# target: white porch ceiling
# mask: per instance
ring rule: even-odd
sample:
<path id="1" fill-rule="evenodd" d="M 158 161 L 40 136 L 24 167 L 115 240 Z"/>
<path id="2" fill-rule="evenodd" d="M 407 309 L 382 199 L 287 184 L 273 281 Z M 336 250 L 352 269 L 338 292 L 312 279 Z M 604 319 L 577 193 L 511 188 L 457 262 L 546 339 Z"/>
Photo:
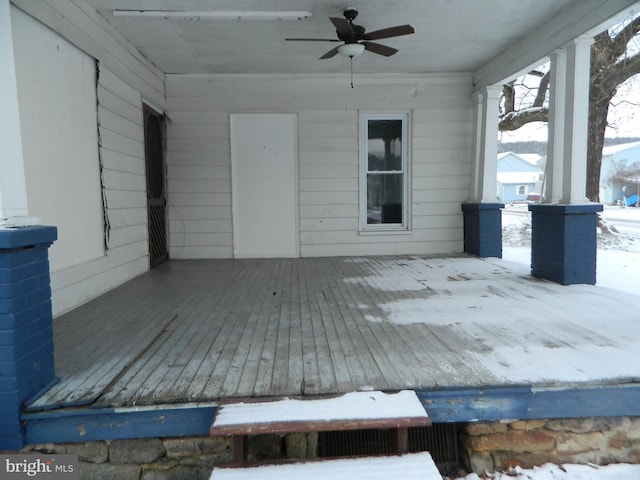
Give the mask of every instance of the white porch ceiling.
<path id="1" fill-rule="evenodd" d="M 328 74 L 349 72 L 349 59 L 338 55 L 330 59 L 318 60 L 321 55 L 338 44 L 329 42 L 287 42 L 286 37 L 335 38 L 335 29 L 329 20 L 330 16 L 342 17 L 342 11 L 349 6 L 355 7 L 360 14 L 354 23 L 364 26 L 369 31 L 409 23 L 415 28 L 416 34 L 377 41 L 400 50 L 397 54 L 388 58 L 367 52 L 353 60 L 354 73 L 393 73 L 472 72 L 493 59 L 511 45 L 533 34 L 557 16 L 574 8 L 580 0 L 354 0 L 286 0 L 86 0 L 119 32 L 139 49 L 142 54 L 165 73 L 184 74 L 197 73 L 236 74 Z M 311 18 L 291 21 L 249 20 L 217 20 L 190 18 L 136 17 L 113 16 L 115 10 L 225 11 L 304 10 L 313 13 Z"/>

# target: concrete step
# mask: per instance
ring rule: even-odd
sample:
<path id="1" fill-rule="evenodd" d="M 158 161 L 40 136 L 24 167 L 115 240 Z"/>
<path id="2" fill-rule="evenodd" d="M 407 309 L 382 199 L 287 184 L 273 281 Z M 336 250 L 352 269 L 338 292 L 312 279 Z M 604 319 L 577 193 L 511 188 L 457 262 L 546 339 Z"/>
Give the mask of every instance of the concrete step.
<path id="1" fill-rule="evenodd" d="M 404 480 L 439 480 L 443 479 L 428 452 L 414 453 L 399 456 L 365 457 L 317 461 L 239 468 L 231 468 L 215 467 L 210 478 L 212 480 L 327 480 L 386 480 L 397 478 Z"/>

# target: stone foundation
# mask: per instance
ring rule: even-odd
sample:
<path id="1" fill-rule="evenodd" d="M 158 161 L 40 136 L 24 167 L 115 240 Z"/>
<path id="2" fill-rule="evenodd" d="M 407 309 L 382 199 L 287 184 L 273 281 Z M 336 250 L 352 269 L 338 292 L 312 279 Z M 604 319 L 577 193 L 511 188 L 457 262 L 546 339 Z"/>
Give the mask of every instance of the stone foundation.
<path id="1" fill-rule="evenodd" d="M 514 421 L 461 424 L 460 448 L 467 471 L 479 473 L 502 471 L 516 465 L 528 468 L 546 463 L 640 463 L 640 417 L 605 417 L 599 418 Z M 204 437 L 134 439 L 72 444 L 51 444 L 27 446 L 23 451 L 27 451 L 78 455 L 81 480 L 208 480 L 214 463 L 229 461 L 232 457 L 230 439 L 223 437 Z M 318 433 L 301 434 L 263 435 L 248 438 L 248 456 L 250 460 L 274 460 L 288 458 L 312 458 L 317 456 Z"/>
<path id="2" fill-rule="evenodd" d="M 232 460 L 231 443 L 227 437 L 205 437 L 131 439 L 71 444 L 48 444 L 27 446 L 21 451 L 78 455 L 80 480 L 209 480 L 213 464 Z M 253 460 L 264 460 L 288 458 L 306 458 L 315 457 L 317 448 L 317 434 L 291 434 L 286 436 L 268 435 L 250 437 L 248 444 L 248 459 Z"/>
<path id="3" fill-rule="evenodd" d="M 461 439 L 465 463 L 469 471 L 481 474 L 487 471 L 501 471 L 516 465 L 528 468 L 550 462 L 559 464 L 566 463 L 593 463 L 598 464 L 621 463 L 640 463 L 640 417 L 605 417 L 600 418 L 515 421 L 495 423 L 476 423 L 466 424 Z"/>

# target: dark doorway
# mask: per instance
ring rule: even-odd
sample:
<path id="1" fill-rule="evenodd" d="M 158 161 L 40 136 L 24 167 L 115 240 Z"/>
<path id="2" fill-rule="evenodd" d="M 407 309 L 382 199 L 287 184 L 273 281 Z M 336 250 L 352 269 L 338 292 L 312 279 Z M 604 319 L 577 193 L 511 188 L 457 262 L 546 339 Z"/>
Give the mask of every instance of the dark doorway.
<path id="1" fill-rule="evenodd" d="M 150 267 L 152 268 L 168 260 L 166 209 L 167 202 L 166 197 L 165 167 L 164 154 L 164 116 L 143 104 L 145 143 L 148 225 Z"/>

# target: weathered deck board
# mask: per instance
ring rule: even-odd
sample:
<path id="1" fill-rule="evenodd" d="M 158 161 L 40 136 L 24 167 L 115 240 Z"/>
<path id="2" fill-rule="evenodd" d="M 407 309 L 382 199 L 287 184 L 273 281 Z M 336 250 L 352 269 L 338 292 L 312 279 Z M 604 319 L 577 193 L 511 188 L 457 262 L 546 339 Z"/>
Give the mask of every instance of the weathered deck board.
<path id="1" fill-rule="evenodd" d="M 172 261 L 53 321 L 57 372 L 62 380 L 29 407 L 33 410 L 69 405 L 119 406 L 218 400 L 227 397 L 306 395 L 340 393 L 370 389 L 389 390 L 482 386 L 521 383 L 548 385 L 621 381 L 640 377 L 640 315 L 637 310 L 638 297 L 591 286 L 565 287 L 529 277 L 526 265 L 519 269 L 499 260 L 484 260 L 468 257 L 368 257 L 186 261 Z M 588 305 L 587 314 L 572 314 L 577 305 Z"/>

